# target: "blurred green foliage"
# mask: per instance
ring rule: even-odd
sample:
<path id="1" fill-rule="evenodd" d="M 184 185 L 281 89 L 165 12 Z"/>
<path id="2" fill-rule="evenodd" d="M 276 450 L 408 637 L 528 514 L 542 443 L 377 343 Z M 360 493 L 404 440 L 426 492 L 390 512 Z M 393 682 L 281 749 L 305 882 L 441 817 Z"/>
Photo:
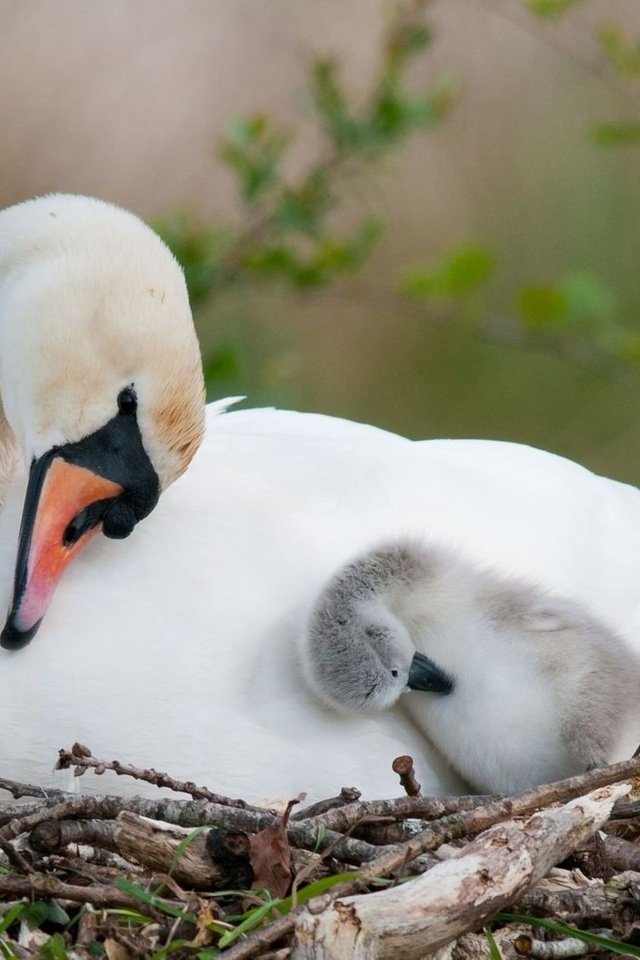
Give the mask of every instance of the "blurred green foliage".
<path id="1" fill-rule="evenodd" d="M 640 79 L 640 40 L 629 41 L 618 26 L 609 24 L 598 31 L 599 44 L 608 62 L 620 80 L 631 83 Z M 628 121 L 607 121 L 597 124 L 592 131 L 594 141 L 599 147 L 640 146 L 640 120 L 635 118 Z M 633 102 L 634 114 L 638 115 L 638 105 L 634 97 Z"/>
<path id="2" fill-rule="evenodd" d="M 403 0 L 388 23 L 376 76 L 363 104 L 355 106 L 343 87 L 335 60 L 320 58 L 311 65 L 308 77 L 312 115 L 321 138 L 320 157 L 310 163 L 296 180 L 287 176 L 283 168 L 294 136 L 262 113 L 234 122 L 218 152 L 220 160 L 235 174 L 245 219 L 239 228 L 203 226 L 182 214 L 157 227 L 184 267 L 192 299 L 195 308 L 233 281 L 252 281 L 261 277 L 280 278 L 302 289 L 328 283 L 337 276 L 358 270 L 371 253 L 381 228 L 376 219 L 367 216 L 347 235 L 338 233 L 330 220 L 342 200 L 345 178 L 382 156 L 414 131 L 430 128 L 447 112 L 456 90 L 452 82 L 443 82 L 427 94 L 413 95 L 406 90 L 406 70 L 413 59 L 430 45 L 431 35 L 421 18 L 425 0 Z"/>
<path id="3" fill-rule="evenodd" d="M 422 18 L 426 0 L 402 0 L 390 18 L 384 34 L 377 71 L 367 95 L 356 105 L 342 84 L 338 65 L 332 58 L 318 58 L 311 66 L 308 79 L 311 111 L 321 142 L 319 154 L 296 179 L 286 175 L 285 162 L 294 137 L 270 117 L 260 113 L 234 122 L 218 151 L 219 158 L 234 174 L 244 212 L 240 227 L 203 225 L 182 213 L 156 226 L 184 268 L 193 306 L 197 309 L 232 284 L 247 284 L 276 279 L 301 290 L 326 285 L 338 277 L 355 273 L 368 260 L 382 228 L 377 218 L 366 215 L 347 233 L 338 230 L 331 217 L 339 208 L 351 179 L 394 148 L 415 131 L 430 129 L 445 115 L 455 97 L 456 83 L 444 79 L 431 91 L 415 94 L 407 90 L 407 70 L 413 60 L 431 45 L 431 33 Z M 208 387 L 215 392 L 221 380 L 230 380 L 240 363 L 233 348 L 227 345 L 204 361 Z"/>
<path id="4" fill-rule="evenodd" d="M 530 11 L 539 16 L 545 18 L 556 18 L 564 14 L 573 6 L 585 0 L 527 0 L 527 5 Z"/>
<path id="5" fill-rule="evenodd" d="M 640 145 L 640 122 L 625 122 L 605 121 L 594 126 L 592 133 L 594 142 L 599 146 L 605 147 L 636 146 Z"/>
<path id="6" fill-rule="evenodd" d="M 403 292 L 421 298 L 439 298 L 453 301 L 462 300 L 482 289 L 493 274 L 496 266 L 494 257 L 488 249 L 477 245 L 465 245 L 454 249 L 434 263 L 411 268 L 401 277 L 400 287 Z"/>
<path id="7" fill-rule="evenodd" d="M 602 28 L 599 32 L 599 38 L 600 44 L 609 61 L 619 73 L 634 77 L 640 77 L 640 42 L 637 40 L 631 43 L 626 40 L 623 33 L 618 27 L 610 25 Z"/>
<path id="8" fill-rule="evenodd" d="M 181 212 L 157 227 L 183 266 L 194 308 L 207 306 L 230 287 L 246 289 L 275 282 L 302 293 L 357 273 L 370 257 L 383 227 L 378 217 L 364 216 L 349 230 L 337 226 L 335 216 L 354 182 L 370 165 L 399 147 L 412 132 L 430 130 L 444 117 L 455 99 L 457 84 L 450 79 L 439 81 L 431 90 L 414 93 L 409 89 L 408 70 L 415 59 L 429 52 L 433 36 L 423 17 L 428 0 L 399 0 L 387 24 L 370 90 L 356 102 L 343 84 L 338 63 L 329 56 L 316 59 L 308 70 L 309 110 L 319 141 L 317 155 L 294 177 L 286 169 L 296 132 L 283 129 L 273 117 L 258 113 L 233 122 L 218 151 L 219 160 L 234 174 L 242 211 L 241 224 L 203 224 Z M 640 334 L 635 323 L 621 320 L 617 298 L 596 275 L 571 271 L 556 277 L 544 277 L 517 290 L 508 317 L 501 317 L 498 334 L 513 342 L 533 342 L 549 346 L 578 361 L 603 366 L 640 363 Z M 458 244 L 434 258 L 401 269 L 398 281 L 388 286 L 393 295 L 410 300 L 425 311 L 425 321 L 445 317 L 460 322 L 463 332 L 495 337 L 498 328 L 492 321 L 492 286 L 500 276 L 501 265 L 494 252 L 481 242 Z M 640 41 L 630 42 L 616 25 L 607 25 L 594 38 L 606 62 L 624 85 L 640 78 Z M 245 362 L 242 345 L 229 340 L 205 357 L 205 377 L 212 394 L 242 381 Z M 600 122 L 590 133 L 593 144 L 604 147 L 640 145 L 640 120 Z M 556 19 L 582 0 L 525 0 L 525 5 L 536 17 Z"/>

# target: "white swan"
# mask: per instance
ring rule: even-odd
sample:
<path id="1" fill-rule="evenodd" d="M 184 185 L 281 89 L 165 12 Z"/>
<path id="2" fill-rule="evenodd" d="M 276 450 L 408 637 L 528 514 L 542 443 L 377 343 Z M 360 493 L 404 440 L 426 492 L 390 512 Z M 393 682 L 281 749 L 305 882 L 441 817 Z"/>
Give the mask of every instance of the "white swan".
<path id="1" fill-rule="evenodd" d="M 292 795 L 303 789 L 316 797 L 352 783 L 372 796 L 398 793 L 390 762 L 399 753 L 413 754 L 425 789 L 442 793 L 461 787 L 398 709 L 377 718 L 337 718 L 311 701 L 299 671 L 295 644 L 302 615 L 325 580 L 353 555 L 395 535 L 432 536 L 508 574 L 528 576 L 543 585 L 586 601 L 617 630 L 639 637 L 640 495 L 635 489 L 600 478 L 562 458 L 513 444 L 467 441 L 415 443 L 370 427 L 319 416 L 269 410 L 221 414 L 210 406 L 204 441 L 186 474 L 162 493 L 157 506 L 124 543 L 96 536 L 64 574 L 37 635 L 25 649 L 0 651 L 0 767 L 5 775 L 50 784 L 57 748 L 82 740 L 98 755 L 149 764 L 249 799 Z M 0 391 L 8 423 L 3 432 L 5 464 L 12 459 L 12 430 L 27 465 L 58 445 L 82 443 L 117 417 L 119 392 L 134 383 L 141 447 L 164 489 L 187 463 L 200 435 L 201 383 L 181 272 L 156 238 L 132 216 L 94 200 L 51 196 L 0 214 Z M 51 568 L 80 547 L 61 547 L 61 539 L 87 494 L 68 510 L 56 488 L 34 542 L 49 543 L 55 560 L 19 590 L 7 633 L 29 631 L 43 612 L 52 582 Z M 0 599 L 10 602 L 27 476 L 14 473 L 0 519 Z M 148 465 L 126 477 L 111 476 L 93 448 L 93 469 L 134 492 Z M 83 788 L 125 790 L 126 780 L 86 777 Z M 100 519 L 100 510 L 81 516 L 87 526 Z"/>
<path id="2" fill-rule="evenodd" d="M 188 465 L 203 436 L 204 390 L 201 365 L 184 279 L 168 250 L 146 226 L 129 214 L 88 198 L 51 196 L 10 208 L 0 214 L 0 414 L 0 440 L 3 449 L 4 485 L 9 481 L 17 446 L 30 470 L 16 568 L 12 609 L 2 635 L 3 647 L 21 646 L 35 634 L 59 574 L 100 524 L 108 537 L 123 538 L 152 510 L 160 494 Z"/>
<path id="3" fill-rule="evenodd" d="M 640 661 L 618 635 L 581 605 L 521 581 L 504 578 L 434 544 L 398 541 L 375 548 L 347 564 L 327 584 L 314 605 L 301 638 L 301 654 L 306 680 L 319 698 L 341 712 L 368 713 L 384 710 L 400 701 L 415 722 L 464 778 L 479 790 L 511 794 L 629 756 L 640 740 Z"/>

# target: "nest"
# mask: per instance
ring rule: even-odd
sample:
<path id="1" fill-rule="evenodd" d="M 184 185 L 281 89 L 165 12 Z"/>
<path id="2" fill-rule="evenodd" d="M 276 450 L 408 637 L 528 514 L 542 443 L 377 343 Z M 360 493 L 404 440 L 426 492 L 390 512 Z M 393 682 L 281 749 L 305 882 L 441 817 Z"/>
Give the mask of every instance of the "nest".
<path id="1" fill-rule="evenodd" d="M 170 789 L 174 794 L 156 799 L 76 794 L 0 779 L 0 786 L 15 798 L 0 808 L 0 847 L 6 868 L 0 873 L 0 951 L 4 957 L 61 960 L 105 956 L 110 960 L 135 960 L 142 957 L 250 960 L 395 960 L 529 956 L 543 960 L 609 952 L 640 957 L 640 852 L 635 842 L 640 833 L 640 803 L 630 798 L 632 779 L 640 775 L 638 758 L 511 797 L 423 798 L 409 757 L 393 762 L 406 795 L 390 800 L 363 800 L 356 788 L 344 787 L 339 795 L 306 807 L 303 794 L 289 801 L 282 811 L 266 810 L 152 770 L 95 758 L 86 746 L 60 751 L 59 768 L 73 768 L 76 774 L 113 772 Z"/>

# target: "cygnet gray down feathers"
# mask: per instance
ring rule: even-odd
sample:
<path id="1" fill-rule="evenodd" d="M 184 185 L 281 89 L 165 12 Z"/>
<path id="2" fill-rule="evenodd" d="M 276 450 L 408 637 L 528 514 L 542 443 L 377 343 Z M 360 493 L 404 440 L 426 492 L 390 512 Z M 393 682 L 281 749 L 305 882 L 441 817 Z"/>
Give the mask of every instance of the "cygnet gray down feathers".
<path id="1" fill-rule="evenodd" d="M 425 543 L 403 541 L 376 548 L 345 566 L 328 582 L 311 611 L 301 642 L 303 671 L 312 690 L 326 705 L 344 712 L 378 712 L 399 703 L 412 722 L 475 789 L 512 793 L 610 762 L 633 741 L 640 690 L 640 661 L 618 634 L 579 603 L 554 595 L 538 586 L 502 576 L 445 549 Z"/>

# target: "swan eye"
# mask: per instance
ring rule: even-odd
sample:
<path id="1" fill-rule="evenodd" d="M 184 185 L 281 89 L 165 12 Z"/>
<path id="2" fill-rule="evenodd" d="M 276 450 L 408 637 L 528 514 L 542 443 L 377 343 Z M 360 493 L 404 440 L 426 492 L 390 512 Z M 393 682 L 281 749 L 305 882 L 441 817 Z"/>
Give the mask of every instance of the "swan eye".
<path id="1" fill-rule="evenodd" d="M 119 394 L 117 400 L 119 413 L 123 415 L 130 415 L 136 412 L 137 406 L 137 399 L 136 394 L 132 387 L 125 387 Z"/>
<path id="2" fill-rule="evenodd" d="M 394 678 L 399 676 L 399 671 L 396 669 L 392 669 L 391 672 L 391 674 Z"/>

